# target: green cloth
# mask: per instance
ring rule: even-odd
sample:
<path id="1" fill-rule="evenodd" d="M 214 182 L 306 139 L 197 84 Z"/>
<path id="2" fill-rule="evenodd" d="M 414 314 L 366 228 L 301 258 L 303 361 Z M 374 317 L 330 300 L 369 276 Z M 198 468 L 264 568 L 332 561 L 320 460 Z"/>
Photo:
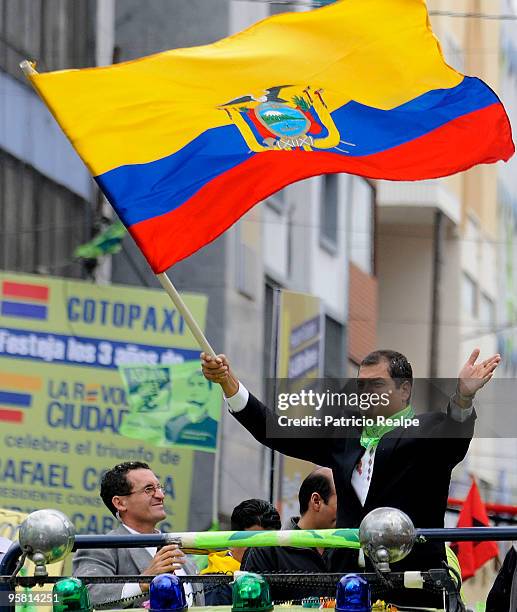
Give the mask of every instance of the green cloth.
<path id="1" fill-rule="evenodd" d="M 74 257 L 79 258 L 94 259 L 101 256 L 118 253 L 122 247 L 122 241 L 127 232 L 122 222 L 118 221 L 109 226 L 87 243 L 77 247 L 74 252 Z"/>
<path id="2" fill-rule="evenodd" d="M 400 424 L 396 423 L 397 424 L 373 425 L 365 426 L 362 431 L 360 440 L 360 444 L 366 449 L 372 448 L 376 448 L 383 436 L 397 428 Z M 414 411 L 411 405 L 408 405 L 407 407 L 396 413 L 385 418 L 395 421 L 403 419 L 412 419 L 415 415 Z"/>

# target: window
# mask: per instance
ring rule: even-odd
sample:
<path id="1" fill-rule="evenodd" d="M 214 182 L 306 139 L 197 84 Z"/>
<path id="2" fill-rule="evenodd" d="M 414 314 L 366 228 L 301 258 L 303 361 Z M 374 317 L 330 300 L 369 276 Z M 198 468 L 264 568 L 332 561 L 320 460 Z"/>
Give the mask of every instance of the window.
<path id="1" fill-rule="evenodd" d="M 463 50 L 451 33 L 447 32 L 443 38 L 443 43 L 442 47 L 446 61 L 450 66 L 461 72 L 465 72 L 465 60 Z"/>
<path id="2" fill-rule="evenodd" d="M 264 312 L 264 343 L 263 366 L 263 375 L 266 382 L 271 376 L 273 366 L 273 362 L 276 352 L 276 339 L 278 334 L 275 308 L 279 298 L 278 291 L 280 287 L 276 282 L 269 278 L 266 278 L 265 287 Z M 265 387 L 265 397 L 269 397 L 270 390 Z"/>
<path id="3" fill-rule="evenodd" d="M 478 289 L 477 284 L 470 276 L 470 275 L 464 272 L 462 276 L 462 300 L 463 308 L 471 317 L 476 318 L 478 315 Z"/>
<path id="4" fill-rule="evenodd" d="M 350 257 L 353 263 L 357 265 L 362 271 L 368 274 L 373 275 L 375 271 L 374 266 L 375 210 L 375 192 L 373 187 L 367 180 L 360 177 L 349 177 L 352 181 L 351 202 L 347 202 L 347 206 L 351 206 L 350 239 Z"/>
<path id="5" fill-rule="evenodd" d="M 29 166 L 0 150 L 0 269 L 24 272 L 35 272 L 57 274 L 61 276 L 81 277 L 81 264 L 73 260 L 73 252 L 76 246 L 89 239 L 89 203 L 68 190 L 45 177 Z"/>
<path id="6" fill-rule="evenodd" d="M 321 246 L 334 253 L 336 252 L 338 244 L 338 197 L 339 175 L 335 174 L 329 174 L 322 177 L 322 190 L 320 204 L 320 242 Z"/>
<path id="7" fill-rule="evenodd" d="M 266 201 L 268 205 L 281 215 L 285 211 L 287 198 L 286 197 L 286 189 L 284 188 L 270 196 Z"/>
<path id="8" fill-rule="evenodd" d="M 9 0 L 0 4 L 0 66 L 14 78 L 26 83 L 26 79 L 19 67 L 19 63 L 28 58 L 38 59 L 38 69 L 42 72 L 59 69 L 90 66 L 95 64 L 95 47 L 94 43 L 95 17 L 94 4 L 89 0 L 75 0 L 71 2 L 56 2 L 52 0 Z"/>
<path id="9" fill-rule="evenodd" d="M 324 378 L 335 378 L 339 379 L 345 377 L 346 357 L 345 330 L 343 325 L 329 316 L 325 314 L 325 333 L 324 356 Z"/>
<path id="10" fill-rule="evenodd" d="M 274 15 L 276 14 L 288 12 L 293 10 L 291 5 L 283 2 L 275 2 L 275 0 L 270 0 L 271 4 L 270 5 L 270 15 Z"/>
<path id="11" fill-rule="evenodd" d="M 486 327 L 490 329 L 495 327 L 495 305 L 492 299 L 487 296 L 486 294 L 482 293 L 481 295 L 479 307 L 479 316 L 481 324 Z"/>

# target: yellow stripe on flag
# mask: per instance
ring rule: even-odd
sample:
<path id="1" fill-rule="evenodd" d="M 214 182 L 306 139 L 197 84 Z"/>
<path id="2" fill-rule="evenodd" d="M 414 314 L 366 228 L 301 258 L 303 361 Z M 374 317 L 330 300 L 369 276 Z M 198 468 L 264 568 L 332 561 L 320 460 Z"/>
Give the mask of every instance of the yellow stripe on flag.
<path id="1" fill-rule="evenodd" d="M 92 173 L 98 175 L 122 165 L 151 162 L 178 151 L 207 129 L 232 123 L 220 106 L 233 99 L 247 95 L 260 97 L 268 87 L 289 84 L 304 86 L 312 84 L 324 90 L 325 100 L 331 111 L 351 100 L 382 109 L 390 109 L 434 89 L 455 87 L 463 77 L 444 63 L 439 44 L 429 26 L 424 0 L 341 0 L 334 4 L 314 11 L 288 13 L 271 17 L 242 32 L 210 45 L 170 51 L 114 66 L 39 74 L 30 77 Z"/>

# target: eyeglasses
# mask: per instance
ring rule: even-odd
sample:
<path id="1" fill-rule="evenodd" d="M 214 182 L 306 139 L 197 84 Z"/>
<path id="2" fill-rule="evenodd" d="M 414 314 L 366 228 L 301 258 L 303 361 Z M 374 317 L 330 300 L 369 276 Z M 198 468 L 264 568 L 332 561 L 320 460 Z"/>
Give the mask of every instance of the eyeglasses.
<path id="1" fill-rule="evenodd" d="M 135 491 L 134 491 L 123 496 L 129 496 L 134 494 L 145 493 L 148 497 L 152 497 L 159 491 L 165 494 L 164 488 L 162 484 L 158 484 L 156 485 L 148 485 L 142 489 Z"/>

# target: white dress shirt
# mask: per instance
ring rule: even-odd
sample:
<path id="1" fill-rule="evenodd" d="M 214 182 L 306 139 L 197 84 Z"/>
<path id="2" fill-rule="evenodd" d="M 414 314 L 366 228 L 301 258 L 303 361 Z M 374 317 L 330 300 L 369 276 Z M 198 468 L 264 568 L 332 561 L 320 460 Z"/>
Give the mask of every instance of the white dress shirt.
<path id="1" fill-rule="evenodd" d="M 121 598 L 126 598 L 141 595 L 142 593 L 139 583 L 125 583 L 122 590 Z M 192 607 L 193 603 L 193 591 L 191 583 L 184 582 L 183 585 L 188 607 Z M 157 547 L 145 547 L 153 559 L 157 552 Z M 174 574 L 180 576 L 185 576 L 187 572 L 182 568 L 174 570 Z M 127 525 L 122 523 L 125 528 L 132 534 L 141 535 L 140 533 Z"/>

